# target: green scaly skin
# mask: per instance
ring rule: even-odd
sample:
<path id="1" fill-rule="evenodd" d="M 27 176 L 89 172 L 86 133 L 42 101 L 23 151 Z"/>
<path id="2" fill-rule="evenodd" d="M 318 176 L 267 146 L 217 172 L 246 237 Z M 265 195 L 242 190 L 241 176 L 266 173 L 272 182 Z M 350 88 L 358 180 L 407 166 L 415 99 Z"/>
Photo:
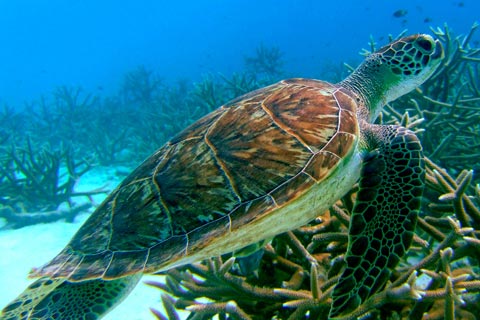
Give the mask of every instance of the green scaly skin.
<path id="1" fill-rule="evenodd" d="M 346 266 L 332 294 L 333 301 L 328 318 L 344 317 L 356 309 L 372 295 L 383 288 L 390 276 L 392 270 L 411 245 L 423 192 L 425 171 L 423 154 L 420 142 L 413 132 L 400 126 L 387 126 L 370 124 L 376 119 L 384 104 L 408 92 L 425 81 L 436 69 L 443 57 L 443 48 L 428 35 L 415 35 L 396 41 L 373 54 L 349 77 L 338 85 L 348 88 L 357 95 L 360 107 L 358 113 L 361 131 L 361 151 L 363 155 L 363 163 L 358 192 L 350 223 L 348 247 L 345 258 Z"/>
<path id="2" fill-rule="evenodd" d="M 132 276 L 127 276 L 111 281 L 106 281 L 99 279 L 73 283 L 62 279 L 52 279 L 45 277 L 38 279 L 33 283 L 16 299 L 4 308 L 0 317 L 3 320 L 33 320 L 48 319 L 71 320 L 89 320 L 98 319 L 119 304 L 131 291 L 136 285 L 141 278 L 141 274 L 137 274 Z"/>

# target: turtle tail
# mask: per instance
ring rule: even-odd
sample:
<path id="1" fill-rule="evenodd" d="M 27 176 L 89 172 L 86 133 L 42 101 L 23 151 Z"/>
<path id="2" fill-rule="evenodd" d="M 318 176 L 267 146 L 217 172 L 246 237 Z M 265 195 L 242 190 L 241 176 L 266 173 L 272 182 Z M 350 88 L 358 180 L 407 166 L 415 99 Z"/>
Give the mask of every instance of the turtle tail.
<path id="1" fill-rule="evenodd" d="M 44 276 L 33 283 L 19 296 L 2 310 L 0 317 L 3 320 L 28 320 L 32 319 L 39 320 L 55 319 L 70 320 L 79 320 L 83 319 L 87 320 L 99 319 L 125 298 L 137 284 L 141 277 L 141 273 L 108 281 L 100 279 L 96 279 L 79 282 L 70 282 L 64 279 L 52 279 Z"/>
<path id="2" fill-rule="evenodd" d="M 390 276 L 392 270 L 411 245 L 423 191 L 425 170 L 422 148 L 418 139 L 412 131 L 398 126 L 368 125 L 363 136 L 367 149 L 367 153 L 364 159 L 357 197 L 353 210 L 350 224 L 348 249 L 345 257 L 346 267 L 333 292 L 333 301 L 330 312 L 330 318 L 346 315 L 353 311 L 375 293 L 383 288 Z"/>

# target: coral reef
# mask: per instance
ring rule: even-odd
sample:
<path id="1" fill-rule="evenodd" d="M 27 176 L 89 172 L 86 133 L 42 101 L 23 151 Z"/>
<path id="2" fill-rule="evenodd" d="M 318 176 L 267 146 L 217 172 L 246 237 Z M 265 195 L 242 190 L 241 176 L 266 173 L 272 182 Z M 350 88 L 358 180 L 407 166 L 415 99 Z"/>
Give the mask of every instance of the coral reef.
<path id="1" fill-rule="evenodd" d="M 454 37 L 448 28 L 432 30 L 447 49 L 445 61 L 435 75 L 420 88 L 388 106 L 378 121 L 385 123 L 397 123 L 415 130 L 423 142 L 427 159 L 426 189 L 422 209 L 412 247 L 395 270 L 385 288 L 370 298 L 356 310 L 341 319 L 476 319 L 480 309 L 480 188 L 475 173 L 480 155 L 479 132 L 480 103 L 479 76 L 480 49 L 471 47 L 469 41 L 477 27 L 476 23 L 466 36 Z M 355 188 L 340 201 L 308 226 L 278 236 L 262 249 L 263 256 L 257 269 L 245 275 L 237 258 L 228 255 L 166 271 L 166 282 L 152 281 L 147 283 L 166 292 L 161 296 L 167 315 L 152 309 L 152 313 L 159 319 L 181 319 L 176 310 L 190 311 L 189 319 L 209 319 L 216 315 L 221 319 L 326 319 L 331 302 L 330 294 L 343 266 L 343 255 L 346 250 L 348 226 L 356 192 Z M 372 39 L 371 46 L 373 51 L 376 45 Z"/>
<path id="2" fill-rule="evenodd" d="M 92 196 L 108 191 L 101 189 L 79 192 L 75 191 L 77 180 L 92 168 L 85 145 L 89 125 L 96 115 L 92 111 L 98 100 L 90 95 L 82 95 L 81 89 L 71 89 L 62 86 L 54 92 L 52 103 L 43 97 L 37 102 L 28 105 L 22 110 L 16 111 L 12 108 L 5 107 L 0 119 L 3 129 L 0 135 L 3 139 L 0 149 L 0 216 L 3 220 L 3 228 L 19 228 L 27 225 L 55 221 L 61 219 L 72 222 L 76 215 L 87 210 L 92 205 L 88 203 L 77 204 L 72 200 L 77 197 L 85 197 L 92 202 Z M 79 153 L 87 156 L 78 157 Z M 61 206 L 67 204 L 66 208 Z"/>
<path id="3" fill-rule="evenodd" d="M 89 209 L 90 205 L 86 204 L 76 206 L 72 199 L 76 197 L 88 197 L 91 201 L 91 196 L 100 193 L 106 193 L 102 189 L 83 192 L 75 192 L 76 181 L 91 168 L 87 161 L 75 161 L 71 148 L 64 147 L 60 150 L 52 150 L 44 147 L 36 151 L 29 139 L 24 147 L 11 146 L 9 150 L 4 150 L 6 154 L 0 160 L 0 217 L 6 222 L 3 228 L 19 228 L 26 225 L 63 219 L 71 222 L 79 212 Z M 58 209 L 63 202 L 68 204 L 69 209 Z"/>
<path id="4" fill-rule="evenodd" d="M 282 68 L 284 63 L 282 59 L 283 54 L 279 47 L 274 46 L 272 47 L 267 47 L 262 43 L 256 50 L 256 55 L 252 57 L 245 57 L 245 63 L 248 71 L 252 73 L 263 74 L 268 77 L 273 78 L 282 74 Z"/>

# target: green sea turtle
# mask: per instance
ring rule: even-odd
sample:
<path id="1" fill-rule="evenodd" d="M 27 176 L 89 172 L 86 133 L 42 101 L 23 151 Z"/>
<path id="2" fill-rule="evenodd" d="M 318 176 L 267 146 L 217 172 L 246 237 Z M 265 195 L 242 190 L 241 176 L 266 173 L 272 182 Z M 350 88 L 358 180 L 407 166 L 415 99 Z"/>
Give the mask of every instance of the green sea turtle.
<path id="1" fill-rule="evenodd" d="M 138 282 L 141 274 L 156 272 L 229 252 L 306 224 L 341 198 L 358 180 L 359 188 L 351 219 L 345 269 L 332 294 L 331 318 L 343 315 L 354 309 L 384 285 L 394 267 L 411 244 L 423 188 L 424 166 L 421 144 L 413 132 L 400 126 L 372 124 L 385 104 L 410 91 L 425 81 L 435 70 L 443 58 L 443 50 L 439 42 L 428 35 L 412 35 L 395 41 L 372 54 L 346 79 L 337 84 L 307 79 L 289 79 L 241 96 L 207 115 L 181 132 L 151 156 L 127 177 L 106 199 L 89 218 L 63 250 L 49 263 L 32 271 L 32 276 L 40 278 L 2 311 L 2 319 L 97 319 L 123 299 Z"/>

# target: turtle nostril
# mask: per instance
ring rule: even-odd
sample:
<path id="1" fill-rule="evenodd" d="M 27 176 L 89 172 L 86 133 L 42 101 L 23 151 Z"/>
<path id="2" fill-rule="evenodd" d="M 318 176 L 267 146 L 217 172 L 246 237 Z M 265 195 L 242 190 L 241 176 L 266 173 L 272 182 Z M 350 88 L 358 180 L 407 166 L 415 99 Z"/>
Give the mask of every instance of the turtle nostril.
<path id="1" fill-rule="evenodd" d="M 421 38 L 418 39 L 416 43 L 417 43 L 419 47 L 425 51 L 427 53 L 431 53 L 434 45 L 429 39 L 421 37 Z"/>

